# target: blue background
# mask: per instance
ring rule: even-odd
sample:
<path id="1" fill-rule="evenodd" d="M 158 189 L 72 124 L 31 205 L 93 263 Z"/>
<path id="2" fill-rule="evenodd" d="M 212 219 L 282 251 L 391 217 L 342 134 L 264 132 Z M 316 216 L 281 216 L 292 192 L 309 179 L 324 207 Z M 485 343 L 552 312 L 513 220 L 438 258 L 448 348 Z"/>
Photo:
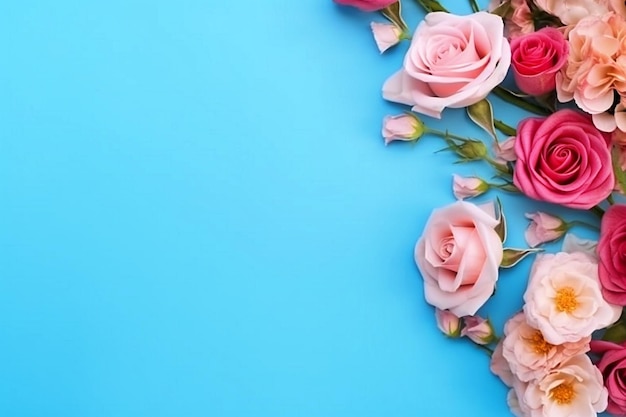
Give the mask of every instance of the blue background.
<path id="1" fill-rule="evenodd" d="M 380 133 L 382 117 L 404 109 L 380 99 L 381 83 L 400 66 L 406 44 L 381 58 L 370 35 L 369 22 L 380 17 L 338 7 L 329 0 L 266 1 L 162 0 L 57 1 L 27 0 L 0 5 L 0 261 L 0 416 L 443 416 L 508 415 L 504 387 L 488 370 L 488 356 L 466 342 L 444 339 L 435 326 L 432 308 L 423 301 L 422 283 L 412 258 L 413 246 L 432 208 L 452 202 L 451 174 L 489 173 L 478 164 L 454 166 L 451 154 L 433 152 L 443 147 L 441 140 L 429 136 L 418 143 L 384 146 Z M 498 325 L 519 308 L 530 259 L 515 270 L 503 272 L 498 293 L 485 311 Z M 513 246 L 523 246 L 524 213 L 537 206 L 521 198 L 504 196 Z M 426 118 L 429 125 L 485 138 L 459 111 L 445 111 L 445 123 Z M 514 124 L 521 114 L 495 101 L 497 116 Z M 406 1 L 406 19 L 413 28 L 423 14 Z M 457 0 L 446 2 L 454 12 L 469 13 L 469 6 Z"/>

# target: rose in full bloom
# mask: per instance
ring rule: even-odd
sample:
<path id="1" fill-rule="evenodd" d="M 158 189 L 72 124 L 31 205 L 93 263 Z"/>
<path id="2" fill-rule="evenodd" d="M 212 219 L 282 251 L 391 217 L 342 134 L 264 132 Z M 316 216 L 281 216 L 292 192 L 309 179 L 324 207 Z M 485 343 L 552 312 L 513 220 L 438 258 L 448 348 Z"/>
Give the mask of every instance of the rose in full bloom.
<path id="1" fill-rule="evenodd" d="M 608 403 L 607 412 L 612 414 L 621 416 L 626 415 L 626 343 L 618 344 L 600 340 L 595 340 L 591 342 L 591 349 L 594 354 L 600 355 L 600 359 L 596 364 L 604 378 L 604 384 L 608 391 Z"/>
<path id="2" fill-rule="evenodd" d="M 577 342 L 554 345 L 546 341 L 541 332 L 527 323 L 524 313 L 518 313 L 506 323 L 504 331 L 505 336 L 503 340 L 503 356 L 507 361 L 513 374 L 522 381 L 530 381 L 541 377 L 569 358 L 587 352 L 589 348 L 590 336 L 583 338 Z"/>
<path id="3" fill-rule="evenodd" d="M 562 109 L 546 118 L 527 118 L 518 125 L 515 147 L 517 158 L 514 174 L 514 183 L 523 193 L 532 198 L 579 209 L 589 209 L 607 198 L 614 188 L 615 180 L 611 164 L 611 155 L 609 149 L 610 137 L 596 129 L 587 116 L 573 110 Z"/>
<path id="4" fill-rule="evenodd" d="M 413 106 L 414 111 L 438 118 L 445 107 L 459 108 L 468 106 L 481 100 L 504 79 L 510 65 L 511 54 L 509 45 L 503 34 L 503 23 L 500 17 L 484 12 L 475 13 L 467 16 L 458 16 L 441 12 L 428 13 L 415 31 L 402 69 L 387 80 L 383 87 L 383 95 L 387 100 Z"/>
<path id="5" fill-rule="evenodd" d="M 611 205 L 602 218 L 600 237 L 597 250 L 599 261 L 599 277 L 602 288 L 602 293 L 607 301 L 617 305 L 626 306 L 626 205 Z"/>
<path id="6" fill-rule="evenodd" d="M 337 3 L 343 5 L 351 6 L 355 7 L 364 11 L 370 12 L 383 9 L 398 1 L 399 0 L 333 0 Z"/>
<path id="7" fill-rule="evenodd" d="M 464 201 L 458 201 L 450 205 L 433 211 L 415 248 L 415 260 L 424 280 L 424 289 L 426 302 L 442 310 L 449 310 L 459 317 L 473 315 L 493 294 L 498 276 L 498 269 L 503 257 L 502 241 L 494 228 L 499 224 L 495 217 L 493 204 L 480 207 Z"/>
<path id="8" fill-rule="evenodd" d="M 509 397 L 510 406 L 516 415 L 534 417 L 560 416 L 595 417 L 607 408 L 607 391 L 603 385 L 602 374 L 593 364 L 587 355 L 581 354 L 568 359 L 538 379 L 526 383 L 514 381 L 514 394 Z"/>
<path id="9" fill-rule="evenodd" d="M 598 265 L 586 255 L 580 252 L 570 253 L 556 253 L 537 256 L 532 268 L 528 287 L 524 295 L 525 304 L 523 309 L 528 324 L 539 330 L 548 343 L 558 345 L 568 342 L 575 343 L 589 336 L 596 330 L 604 328 L 618 320 L 621 313 L 620 309 L 610 304 L 603 298 L 598 277 Z"/>
<path id="10" fill-rule="evenodd" d="M 598 16 L 590 16 L 580 20 L 568 35 L 570 47 L 567 64 L 557 77 L 557 93 L 559 101 L 566 102 L 574 99 L 579 108 L 592 115 L 603 113 L 611 109 L 614 104 L 615 94 L 626 95 L 626 19 L 613 13 L 608 13 Z"/>
<path id="11" fill-rule="evenodd" d="M 512 61 L 512 68 L 515 81 L 520 90 L 531 95 L 543 95 L 556 89 L 556 75 L 567 62 L 568 44 L 563 34 L 556 29 L 547 27 L 535 32 L 517 37 L 511 41 Z"/>

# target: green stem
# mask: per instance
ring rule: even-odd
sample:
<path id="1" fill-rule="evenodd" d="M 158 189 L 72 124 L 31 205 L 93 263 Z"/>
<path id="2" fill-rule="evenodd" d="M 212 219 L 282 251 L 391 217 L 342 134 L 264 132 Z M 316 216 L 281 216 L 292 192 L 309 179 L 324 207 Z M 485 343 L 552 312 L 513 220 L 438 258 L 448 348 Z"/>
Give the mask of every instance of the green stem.
<path id="1" fill-rule="evenodd" d="M 516 129 L 509 125 L 499 120 L 494 120 L 494 125 L 496 129 L 497 129 L 504 134 L 508 136 L 516 136 L 517 132 Z"/>
<path id="2" fill-rule="evenodd" d="M 515 95 L 503 88 L 497 85 L 492 91 L 495 95 L 502 99 L 523 109 L 536 114 L 541 115 L 549 115 L 550 111 L 541 106 L 527 101 Z"/>
<path id="3" fill-rule="evenodd" d="M 506 164 L 502 164 L 497 162 L 487 155 L 483 159 L 488 163 L 495 169 L 499 172 L 502 173 L 510 175 L 509 168 Z"/>
<path id="4" fill-rule="evenodd" d="M 480 10 L 480 8 L 477 3 L 476 0 L 470 0 L 470 5 L 474 13 L 475 12 L 479 12 Z"/>
<path id="5" fill-rule="evenodd" d="M 579 226 L 586 227 L 595 231 L 599 231 L 600 230 L 598 226 L 585 222 L 577 220 L 572 220 L 574 221 L 567 222 L 568 227 L 577 226 Z"/>
<path id="6" fill-rule="evenodd" d="M 615 200 L 612 194 L 610 194 L 607 198 L 607 200 L 610 205 L 614 205 L 615 204 Z"/>
<path id="7" fill-rule="evenodd" d="M 450 138 L 464 141 L 471 140 L 468 138 L 464 137 L 450 133 L 446 131 L 442 131 L 435 129 L 433 129 L 426 127 L 425 133 L 428 133 L 436 135 L 441 137 L 445 139 L 446 138 Z"/>
<path id="8" fill-rule="evenodd" d="M 486 352 L 489 356 L 491 358 L 494 352 L 493 349 L 489 348 L 488 346 L 475 343 L 474 344 L 474 345 Z"/>
<path id="9" fill-rule="evenodd" d="M 448 12 L 448 10 L 436 0 L 415 0 L 417 4 L 423 8 L 427 13 L 440 11 L 441 12 Z"/>
<path id="10" fill-rule="evenodd" d="M 590 211 L 594 214 L 600 218 L 602 218 L 605 212 L 602 208 L 597 205 L 588 210 Z"/>

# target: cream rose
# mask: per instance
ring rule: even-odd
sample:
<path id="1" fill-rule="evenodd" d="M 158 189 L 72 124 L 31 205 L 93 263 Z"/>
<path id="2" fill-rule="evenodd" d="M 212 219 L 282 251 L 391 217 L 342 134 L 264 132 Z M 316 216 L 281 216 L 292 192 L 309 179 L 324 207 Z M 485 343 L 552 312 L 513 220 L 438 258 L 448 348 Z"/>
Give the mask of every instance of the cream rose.
<path id="1" fill-rule="evenodd" d="M 468 106 L 485 98 L 491 90 L 504 80 L 511 62 L 511 53 L 509 45 L 503 34 L 504 26 L 501 18 L 489 13 L 481 12 L 466 16 L 458 16 L 441 12 L 429 13 L 416 30 L 405 58 L 403 68 L 386 81 L 383 88 L 383 97 L 388 100 L 413 106 L 413 111 L 438 118 L 445 107 L 459 108 Z"/>
<path id="2" fill-rule="evenodd" d="M 602 296 L 598 275 L 598 265 L 584 253 L 562 253 L 538 255 L 532 267 L 530 281 L 524 296 L 524 311 L 528 324 L 540 330 L 546 341 L 551 344 L 558 345 L 567 342 L 577 342 L 591 335 L 593 331 L 604 328 L 613 323 L 620 317 L 621 309 L 607 303 Z"/>
<path id="3" fill-rule="evenodd" d="M 450 205 L 433 211 L 428 221 L 423 234 L 416 244 L 415 253 L 415 260 L 424 280 L 426 302 L 442 310 L 449 310 L 459 317 L 474 315 L 477 311 L 493 294 L 498 276 L 498 269 L 503 257 L 503 246 L 499 236 L 494 229 L 498 222 L 495 217 L 493 205 L 480 207 L 464 201 L 458 201 Z"/>

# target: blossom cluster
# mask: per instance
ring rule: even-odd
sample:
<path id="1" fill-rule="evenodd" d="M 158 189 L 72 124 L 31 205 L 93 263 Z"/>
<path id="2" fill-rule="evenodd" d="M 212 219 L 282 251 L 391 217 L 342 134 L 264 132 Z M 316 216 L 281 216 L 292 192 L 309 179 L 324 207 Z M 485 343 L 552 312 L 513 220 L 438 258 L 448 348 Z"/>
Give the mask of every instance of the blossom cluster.
<path id="1" fill-rule="evenodd" d="M 518 417 L 595 416 L 603 410 L 620 417 L 626 415 L 626 217 L 626 27 L 626 2 L 619 0 L 492 0 L 482 12 L 475 0 L 468 0 L 474 14 L 454 15 L 438 0 L 414 0 L 427 14 L 413 31 L 405 24 L 399 0 L 333 0 L 342 5 L 353 6 L 365 12 L 379 12 L 387 21 L 373 21 L 371 27 L 376 45 L 381 53 L 405 41 L 410 42 L 402 64 L 382 85 L 382 96 L 389 101 L 408 106 L 406 113 L 384 117 L 382 135 L 386 145 L 396 141 L 415 142 L 427 134 L 440 137 L 461 162 L 482 161 L 494 170 L 494 179 L 453 175 L 452 192 L 458 201 L 433 210 L 414 248 L 414 259 L 424 283 L 425 301 L 434 307 L 437 326 L 449 338 L 467 340 L 491 354 L 490 369 L 510 388 L 507 400 L 511 411 Z M 549 203 L 564 213 L 590 212 L 596 221 L 571 220 L 541 211 L 526 214 L 530 223 L 524 235 L 529 248 L 512 248 L 506 246 L 507 228 L 501 201 L 480 205 L 467 201 L 492 190 L 519 193 L 533 200 Z M 529 256 L 535 256 L 523 296 L 523 308 L 507 321 L 500 338 L 490 320 L 479 316 L 480 309 L 494 296 L 500 272 Z M 446 109 L 465 109 L 469 119 L 487 132 L 491 143 L 427 127 L 420 115 L 445 119 Z M 510 125 L 496 118 L 489 98 L 494 95 L 533 114 Z M 577 226 L 597 231 L 598 241 L 581 240 L 570 233 Z M 559 253 L 543 253 L 543 243 L 565 239 Z"/>

